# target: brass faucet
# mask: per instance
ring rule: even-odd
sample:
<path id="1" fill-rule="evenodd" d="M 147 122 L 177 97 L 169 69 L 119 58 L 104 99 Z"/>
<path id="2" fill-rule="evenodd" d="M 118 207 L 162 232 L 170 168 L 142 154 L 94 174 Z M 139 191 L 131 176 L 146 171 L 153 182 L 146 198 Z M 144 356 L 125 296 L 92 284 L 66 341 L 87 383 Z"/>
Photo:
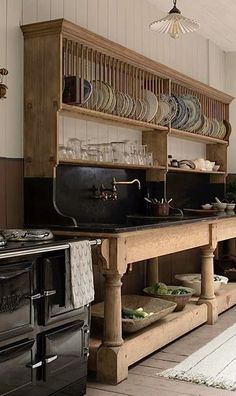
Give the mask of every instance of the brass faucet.
<path id="1" fill-rule="evenodd" d="M 114 186 L 119 185 L 128 185 L 136 183 L 134 182 L 138 183 L 138 188 L 140 191 L 141 187 L 141 184 L 139 180 L 138 179 L 134 179 L 130 181 L 117 181 L 114 176 L 112 180 L 112 191 L 116 191 L 116 187 Z"/>
<path id="2" fill-rule="evenodd" d="M 92 193 L 93 191 L 92 198 L 95 199 L 100 199 L 105 201 L 110 200 L 116 200 L 118 199 L 118 195 L 116 185 L 121 184 L 125 185 L 129 185 L 135 183 L 135 182 L 138 183 L 138 187 L 139 191 L 141 188 L 141 184 L 139 180 L 138 179 L 134 179 L 130 181 L 117 181 L 114 176 L 112 179 L 112 188 L 108 188 L 103 185 L 105 184 L 101 184 L 100 188 L 100 192 L 94 185 L 92 188 Z"/>

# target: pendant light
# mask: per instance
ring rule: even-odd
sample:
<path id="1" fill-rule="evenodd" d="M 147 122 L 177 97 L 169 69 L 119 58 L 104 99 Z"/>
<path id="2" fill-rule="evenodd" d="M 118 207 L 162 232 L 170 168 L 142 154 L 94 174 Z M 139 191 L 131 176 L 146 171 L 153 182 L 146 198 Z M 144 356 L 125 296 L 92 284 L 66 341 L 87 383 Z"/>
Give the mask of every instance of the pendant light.
<path id="1" fill-rule="evenodd" d="M 162 33 L 168 33 L 171 37 L 175 39 L 177 38 L 182 34 L 192 32 L 198 29 L 201 26 L 195 20 L 184 17 L 176 6 L 177 0 L 173 0 L 173 8 L 169 11 L 168 15 L 161 19 L 153 22 L 149 26 L 151 30 L 156 31 Z"/>

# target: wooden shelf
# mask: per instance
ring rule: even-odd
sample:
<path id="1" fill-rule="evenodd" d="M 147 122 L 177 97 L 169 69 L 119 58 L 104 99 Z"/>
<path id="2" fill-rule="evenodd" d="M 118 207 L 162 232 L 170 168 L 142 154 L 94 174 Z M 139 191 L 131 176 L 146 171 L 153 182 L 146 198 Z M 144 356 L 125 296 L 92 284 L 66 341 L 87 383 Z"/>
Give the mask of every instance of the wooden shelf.
<path id="1" fill-rule="evenodd" d="M 130 164 L 122 163 L 102 162 L 87 160 L 64 159 L 59 161 L 60 164 L 73 165 L 77 165 L 94 167 L 111 168 L 116 168 L 121 169 L 119 168 L 126 169 L 145 169 L 143 170 L 150 169 L 160 170 L 164 170 L 167 168 L 164 166 L 153 166 Z"/>
<path id="2" fill-rule="evenodd" d="M 93 121 L 95 122 L 112 124 L 125 128 L 131 128 L 138 129 L 142 131 L 154 130 L 168 132 L 168 127 L 159 125 L 149 122 L 141 121 L 116 115 L 98 111 L 93 110 L 86 108 L 81 107 L 62 103 L 61 107 L 58 112 L 63 115 L 71 117 L 75 117 Z"/>
<path id="3" fill-rule="evenodd" d="M 183 310 L 179 312 L 174 312 L 168 315 L 163 319 L 128 337 L 124 337 L 124 341 L 127 351 L 129 366 L 151 353 L 169 343 L 207 321 L 207 304 L 196 305 L 198 297 L 193 297 Z M 216 294 L 218 315 L 236 304 L 236 283 L 228 283 Z M 101 341 L 99 338 L 91 337 L 90 346 L 89 369 L 96 371 L 96 353 L 101 345 Z M 142 348 L 134 348 L 137 344 L 142 345 Z M 175 326 L 177 322 L 179 326 Z"/>
<path id="4" fill-rule="evenodd" d="M 203 174 L 216 175 L 226 175 L 226 172 L 216 171 L 203 171 L 191 169 L 187 169 L 172 167 L 168 167 L 168 172 L 172 172 L 187 173 Z"/>
<path id="5" fill-rule="evenodd" d="M 169 131 L 169 136 L 177 137 L 178 138 L 185 139 L 208 144 L 217 144 L 228 145 L 228 141 L 207 136 L 202 135 L 195 133 L 184 131 L 177 129 L 171 128 L 170 133 Z"/>
<path id="6" fill-rule="evenodd" d="M 171 313 L 161 320 L 160 320 L 140 331 L 131 335 L 124 337 L 124 342 L 128 359 L 128 367 L 148 355 L 172 341 L 202 324 L 207 321 L 207 304 L 197 305 L 195 301 L 192 301 L 188 303 L 183 311 Z M 89 368 L 91 370 L 96 370 L 96 353 L 101 345 L 99 338 L 91 338 L 90 345 Z M 142 346 L 139 348 L 135 347 L 138 345 Z"/>

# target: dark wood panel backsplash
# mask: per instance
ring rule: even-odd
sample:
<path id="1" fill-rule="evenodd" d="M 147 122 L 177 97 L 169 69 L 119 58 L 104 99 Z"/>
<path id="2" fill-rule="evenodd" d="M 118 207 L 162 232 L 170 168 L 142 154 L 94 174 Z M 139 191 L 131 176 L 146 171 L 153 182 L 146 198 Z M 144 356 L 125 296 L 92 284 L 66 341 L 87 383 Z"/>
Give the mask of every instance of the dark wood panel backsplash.
<path id="1" fill-rule="evenodd" d="M 0 158 L 0 228 L 9 227 L 21 227 L 23 224 L 23 159 L 5 158 Z"/>

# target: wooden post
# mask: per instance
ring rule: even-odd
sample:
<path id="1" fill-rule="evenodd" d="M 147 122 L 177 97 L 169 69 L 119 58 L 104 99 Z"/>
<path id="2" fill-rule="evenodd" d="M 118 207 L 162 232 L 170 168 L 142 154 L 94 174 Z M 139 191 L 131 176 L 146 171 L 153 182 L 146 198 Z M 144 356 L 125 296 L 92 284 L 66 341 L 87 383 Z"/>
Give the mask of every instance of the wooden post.
<path id="1" fill-rule="evenodd" d="M 117 273 L 118 274 L 105 274 L 105 285 L 104 308 L 104 333 L 102 345 L 97 353 L 97 379 L 100 381 L 113 384 L 116 384 L 128 377 L 128 368 L 127 355 L 125 347 L 123 344 L 122 334 L 121 303 L 121 288 L 122 284 L 121 279 L 122 275 Z"/>
<path id="2" fill-rule="evenodd" d="M 147 286 L 150 286 L 158 282 L 159 280 L 159 274 L 158 261 L 158 257 L 152 259 L 149 259 L 147 262 Z"/>
<path id="3" fill-rule="evenodd" d="M 235 255 L 236 248 L 235 243 L 235 238 L 231 239 L 230 239 L 226 241 L 227 245 L 227 254 L 231 255 Z"/>
<path id="4" fill-rule="evenodd" d="M 201 271 L 201 295 L 198 301 L 198 304 L 206 303 L 208 307 L 208 324 L 214 324 L 217 320 L 218 316 L 217 309 L 217 304 L 214 292 L 214 252 L 215 248 L 207 246 L 202 248 L 202 257 L 201 255 L 202 260 Z"/>
<path id="5" fill-rule="evenodd" d="M 121 288 L 122 284 L 121 279 L 121 275 L 119 274 L 111 275 L 106 273 L 105 278 L 105 286 L 104 309 L 104 332 L 103 345 L 108 346 L 115 347 L 123 345 L 122 333 L 121 310 Z"/>

